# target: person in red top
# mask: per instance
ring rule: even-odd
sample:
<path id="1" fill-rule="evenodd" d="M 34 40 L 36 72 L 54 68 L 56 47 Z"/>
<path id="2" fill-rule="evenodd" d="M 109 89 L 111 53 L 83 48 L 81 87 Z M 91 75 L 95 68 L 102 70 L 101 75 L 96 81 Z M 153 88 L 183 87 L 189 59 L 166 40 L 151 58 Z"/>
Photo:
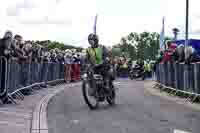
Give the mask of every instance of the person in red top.
<path id="1" fill-rule="evenodd" d="M 172 62 L 171 57 L 175 51 L 177 47 L 178 46 L 174 43 L 172 43 L 168 42 L 168 48 L 164 53 L 163 60 L 161 62 L 162 64 L 166 62 L 170 62 L 169 61 L 171 62 L 171 60 Z"/>

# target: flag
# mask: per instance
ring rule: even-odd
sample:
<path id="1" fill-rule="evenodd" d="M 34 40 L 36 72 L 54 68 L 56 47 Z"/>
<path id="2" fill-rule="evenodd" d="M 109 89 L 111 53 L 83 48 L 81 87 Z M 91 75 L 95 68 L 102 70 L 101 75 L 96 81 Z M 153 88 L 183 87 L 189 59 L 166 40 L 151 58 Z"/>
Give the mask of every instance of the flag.
<path id="1" fill-rule="evenodd" d="M 95 16 L 94 27 L 94 34 L 96 34 L 97 22 L 98 15 Z"/>
<path id="2" fill-rule="evenodd" d="M 165 43 L 164 45 L 165 32 L 165 18 L 163 16 L 162 23 L 162 27 L 160 35 L 160 43 L 159 41 L 160 45 L 160 50 L 163 50 L 164 48 Z"/>

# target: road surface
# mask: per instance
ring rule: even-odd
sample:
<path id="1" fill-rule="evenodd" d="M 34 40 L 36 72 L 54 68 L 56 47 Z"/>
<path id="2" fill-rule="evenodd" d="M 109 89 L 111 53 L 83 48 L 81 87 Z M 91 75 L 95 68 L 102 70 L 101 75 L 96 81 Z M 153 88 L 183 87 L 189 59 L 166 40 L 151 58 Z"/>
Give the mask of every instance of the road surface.
<path id="1" fill-rule="evenodd" d="M 47 116 L 49 129 L 49 133 L 200 133 L 200 111 L 195 110 L 186 106 L 168 100 L 158 96 L 153 95 L 144 90 L 144 82 L 140 81 L 121 80 L 117 81 L 119 89 L 117 99 L 117 105 L 114 107 L 110 107 L 106 104 L 101 105 L 99 109 L 94 111 L 89 110 L 83 99 L 81 89 L 81 85 L 79 84 L 73 87 L 67 88 L 66 87 L 65 91 L 55 96 L 50 102 L 48 106 Z"/>

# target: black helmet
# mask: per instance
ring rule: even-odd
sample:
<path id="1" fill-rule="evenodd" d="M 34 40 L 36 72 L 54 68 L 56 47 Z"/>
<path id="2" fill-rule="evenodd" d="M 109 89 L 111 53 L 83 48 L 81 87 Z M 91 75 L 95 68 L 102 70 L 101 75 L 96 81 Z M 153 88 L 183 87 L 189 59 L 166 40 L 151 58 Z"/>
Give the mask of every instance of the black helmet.
<path id="1" fill-rule="evenodd" d="M 96 44 L 97 42 L 98 44 L 99 39 L 97 35 L 93 33 L 91 33 L 88 37 L 88 42 L 90 40 L 94 40 Z"/>

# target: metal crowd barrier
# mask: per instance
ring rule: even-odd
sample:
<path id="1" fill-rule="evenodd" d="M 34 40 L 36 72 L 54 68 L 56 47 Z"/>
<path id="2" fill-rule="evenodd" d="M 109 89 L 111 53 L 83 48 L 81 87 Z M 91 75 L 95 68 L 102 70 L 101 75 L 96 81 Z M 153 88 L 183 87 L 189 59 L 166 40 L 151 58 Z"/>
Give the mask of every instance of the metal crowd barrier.
<path id="1" fill-rule="evenodd" d="M 1 56 L 0 59 L 0 98 L 4 96 L 8 90 L 7 89 L 8 75 L 8 67 L 7 63 L 8 65 L 7 60 L 5 57 Z"/>
<path id="2" fill-rule="evenodd" d="M 162 64 L 157 64 L 156 69 L 156 79 L 158 83 L 166 88 L 170 88 L 172 91 L 181 92 L 187 94 L 195 95 L 196 96 L 200 96 L 200 63 L 187 64 L 179 63 L 168 63 L 170 62 Z"/>
<path id="3" fill-rule="evenodd" d="M 24 94 L 21 92 L 26 91 L 33 91 L 32 87 L 37 86 L 39 86 L 44 84 L 50 83 L 54 81 L 59 81 L 64 80 L 64 64 L 58 63 L 33 63 L 35 62 L 29 63 L 20 63 L 17 61 L 13 59 L 8 60 L 4 57 L 0 57 L 0 97 L 6 93 L 11 98 L 12 102 L 13 100 L 12 96 L 14 95 L 19 98 L 22 99 Z"/>

